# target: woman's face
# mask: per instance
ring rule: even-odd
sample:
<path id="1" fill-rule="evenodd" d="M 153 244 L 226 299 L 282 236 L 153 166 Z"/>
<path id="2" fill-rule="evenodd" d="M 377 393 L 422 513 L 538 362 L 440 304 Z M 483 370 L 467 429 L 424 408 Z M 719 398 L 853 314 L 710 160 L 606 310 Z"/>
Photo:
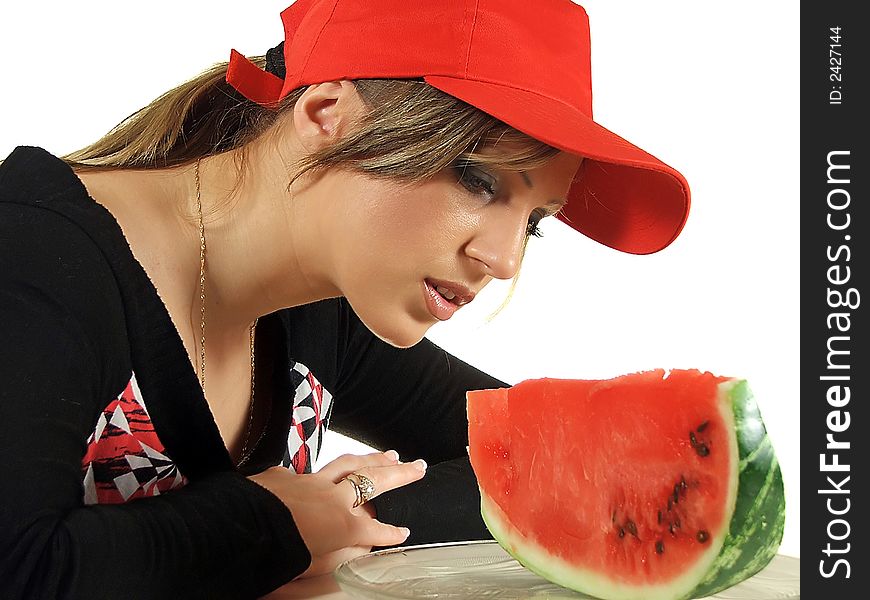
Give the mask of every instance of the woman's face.
<path id="1" fill-rule="evenodd" d="M 344 171 L 332 172 L 321 181 L 331 199 L 326 208 L 334 243 L 329 244 L 333 282 L 346 298 L 365 325 L 381 339 L 398 348 L 415 345 L 437 320 L 446 320 L 470 296 L 478 292 L 494 278 L 511 279 L 519 267 L 525 237 L 541 218 L 558 212 L 582 158 L 560 152 L 545 166 L 522 172 L 503 171 L 485 165 L 452 170 L 424 183 L 407 184 Z"/>

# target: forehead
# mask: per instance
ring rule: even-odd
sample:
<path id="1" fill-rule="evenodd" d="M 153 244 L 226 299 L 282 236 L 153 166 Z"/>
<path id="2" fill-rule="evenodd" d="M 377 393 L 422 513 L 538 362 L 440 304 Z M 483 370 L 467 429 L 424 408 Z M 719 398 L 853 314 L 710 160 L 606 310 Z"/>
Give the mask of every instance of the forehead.
<path id="1" fill-rule="evenodd" d="M 583 157 L 563 152 L 560 152 L 545 165 L 537 169 L 518 172 L 522 180 L 529 189 L 541 188 L 542 192 L 552 196 L 545 205 L 560 208 L 567 203 L 567 194 L 577 175 L 579 168 L 583 161 Z"/>
<path id="2" fill-rule="evenodd" d="M 515 133 L 512 139 L 507 139 L 503 136 L 491 141 L 483 142 L 470 149 L 467 155 L 472 159 L 477 158 L 494 166 L 514 171 L 524 172 L 535 171 L 555 164 L 569 169 L 573 167 L 575 171 L 582 160 L 580 156 L 561 151 L 553 147 L 521 134 L 518 140 Z"/>

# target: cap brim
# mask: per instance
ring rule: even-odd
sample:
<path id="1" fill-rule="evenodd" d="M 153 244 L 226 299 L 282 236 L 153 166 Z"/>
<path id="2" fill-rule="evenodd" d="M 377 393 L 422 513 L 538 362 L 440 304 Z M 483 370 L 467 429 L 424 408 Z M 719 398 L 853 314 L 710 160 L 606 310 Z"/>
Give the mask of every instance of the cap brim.
<path id="1" fill-rule="evenodd" d="M 441 76 L 427 76 L 423 79 L 432 86 L 472 105 L 526 134 L 558 149 L 585 157 L 568 194 L 568 203 L 559 215 L 561 220 L 595 241 L 621 251 L 636 254 L 649 254 L 665 248 L 678 236 L 686 221 L 690 205 L 690 192 L 685 178 L 677 171 L 643 150 L 603 127 L 571 105 L 533 92 L 498 84 Z"/>

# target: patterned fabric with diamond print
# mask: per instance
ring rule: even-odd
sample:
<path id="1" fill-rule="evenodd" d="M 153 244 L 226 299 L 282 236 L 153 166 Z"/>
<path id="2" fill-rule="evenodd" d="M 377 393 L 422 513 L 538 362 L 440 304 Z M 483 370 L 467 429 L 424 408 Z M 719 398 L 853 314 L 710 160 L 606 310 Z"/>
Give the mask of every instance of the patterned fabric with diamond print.
<path id="1" fill-rule="evenodd" d="M 99 416 L 95 429 L 87 441 L 87 450 L 82 462 L 84 504 L 119 504 L 138 498 L 159 495 L 186 484 L 187 480 L 167 453 L 153 426 L 134 373 L 124 391 L 109 403 Z M 288 442 L 282 465 L 299 473 L 310 473 L 322 444 L 322 429 L 327 426 L 333 397 L 317 380 L 306 366 L 294 362 L 291 372 L 291 384 L 294 391 L 292 419 L 289 428 Z"/>
<path id="2" fill-rule="evenodd" d="M 320 383 L 305 365 L 295 362 L 291 370 L 292 385 L 295 390 L 292 418 L 288 439 L 288 446 L 282 464 L 300 474 L 311 473 L 313 464 L 319 454 L 322 443 L 322 431 L 327 428 L 332 406 L 332 396 Z"/>
<path id="3" fill-rule="evenodd" d="M 82 463 L 85 504 L 118 504 L 137 498 L 158 495 L 185 484 L 186 479 L 167 455 L 164 446 L 157 436 L 141 395 L 134 373 L 125 390 L 104 409 L 99 418 L 94 432 L 87 441 L 87 450 Z"/>

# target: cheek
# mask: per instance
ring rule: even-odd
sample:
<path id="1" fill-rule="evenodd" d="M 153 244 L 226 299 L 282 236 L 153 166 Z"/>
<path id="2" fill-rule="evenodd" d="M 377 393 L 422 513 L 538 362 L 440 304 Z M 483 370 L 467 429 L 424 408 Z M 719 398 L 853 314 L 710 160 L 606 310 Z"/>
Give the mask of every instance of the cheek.
<path id="1" fill-rule="evenodd" d="M 375 335 L 393 346 L 406 347 L 416 344 L 436 321 L 428 312 L 423 299 L 422 280 L 425 276 L 448 276 L 456 271 L 456 255 L 469 226 L 468 209 L 456 195 L 436 184 L 411 188 L 381 186 L 359 186 L 352 204 L 345 208 L 342 245 L 341 288 L 360 318 Z"/>
<path id="2" fill-rule="evenodd" d="M 463 229 L 467 226 L 459 211 L 455 198 L 441 190 L 423 186 L 413 189 L 386 189 L 364 198 L 354 216 L 355 226 L 354 237 L 368 245 L 370 258 L 397 263 L 415 262 L 422 267 L 425 262 L 445 260 L 445 253 L 453 252 Z"/>

